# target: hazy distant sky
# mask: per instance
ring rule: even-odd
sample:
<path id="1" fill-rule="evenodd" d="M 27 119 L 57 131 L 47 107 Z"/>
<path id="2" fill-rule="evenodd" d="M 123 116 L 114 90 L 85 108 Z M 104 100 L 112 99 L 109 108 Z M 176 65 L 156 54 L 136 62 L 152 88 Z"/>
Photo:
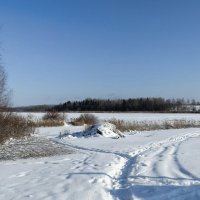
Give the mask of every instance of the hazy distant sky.
<path id="1" fill-rule="evenodd" d="M 105 98 L 121 98 L 136 97 L 159 96 L 167 98 L 180 97 L 200 99 L 200 0 L 194 0 L 69 0 L 0 0 L 0 23 L 1 27 L 0 34 L 2 62 L 7 70 L 9 87 L 13 90 L 13 105 L 46 104 L 60 103 L 69 100 L 80 100 L 88 97 Z"/>

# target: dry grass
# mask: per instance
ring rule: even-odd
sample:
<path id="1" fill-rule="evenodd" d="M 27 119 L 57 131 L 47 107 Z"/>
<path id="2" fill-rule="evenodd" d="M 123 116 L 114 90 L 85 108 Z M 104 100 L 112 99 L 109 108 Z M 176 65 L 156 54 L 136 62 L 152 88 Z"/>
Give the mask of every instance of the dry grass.
<path id="1" fill-rule="evenodd" d="M 85 113 L 87 114 L 82 114 L 77 118 L 72 119 L 71 124 L 75 126 L 81 126 L 85 124 L 89 125 L 93 125 L 97 123 L 98 123 L 98 119 L 95 115 L 91 114 L 89 114 Z"/>
<path id="2" fill-rule="evenodd" d="M 25 117 L 19 116 L 15 114 L 8 112 L 3 112 L 5 113 L 0 113 L 0 144 L 4 143 L 5 141 L 11 139 L 9 138 L 18 139 L 27 136 L 29 136 L 35 132 L 35 125 L 31 118 L 29 117 Z"/>
<path id="3" fill-rule="evenodd" d="M 42 119 L 45 121 L 46 120 L 50 120 L 55 121 L 55 120 L 59 121 L 63 121 L 65 118 L 65 114 L 62 114 L 58 112 L 54 111 L 50 111 L 45 114 L 44 115 Z"/>
<path id="4" fill-rule="evenodd" d="M 24 117 L 13 113 L 5 112 L 1 112 L 0 115 L 0 160 L 8 160 L 12 159 L 13 160 L 21 158 L 31 158 L 44 157 L 72 153 L 62 145 L 49 140 L 44 138 L 33 137 L 31 136 L 35 133 L 36 127 L 43 126 L 52 126 L 63 125 L 63 120 L 62 122 L 54 119 L 35 121 L 32 116 Z"/>
<path id="5" fill-rule="evenodd" d="M 34 121 L 35 127 L 56 127 L 63 126 L 64 125 L 64 121 L 56 120 L 39 120 L 35 122 Z"/>
<path id="6" fill-rule="evenodd" d="M 112 119 L 107 121 L 115 125 L 117 129 L 123 132 L 128 131 L 142 131 L 159 130 L 172 129 L 191 128 L 195 128 L 200 127 L 200 121 L 190 120 L 178 120 L 159 122 L 136 122 L 138 121 L 131 122 L 127 122 L 123 120 Z"/>
<path id="7" fill-rule="evenodd" d="M 63 145 L 55 142 L 49 139 L 37 137 L 28 137 L 22 139 L 16 140 L 12 140 L 4 144 L 0 145 L 0 161 L 5 160 L 13 160 L 29 158 L 47 157 L 51 156 L 68 154 L 73 153 L 72 151 L 67 148 Z"/>
<path id="8" fill-rule="evenodd" d="M 41 120 L 38 120 L 34 122 L 36 128 L 37 127 L 52 127 L 63 126 L 64 124 L 65 118 L 66 118 L 65 114 L 63 114 L 53 111 L 49 112 L 48 112 L 45 114 L 44 115 Z"/>

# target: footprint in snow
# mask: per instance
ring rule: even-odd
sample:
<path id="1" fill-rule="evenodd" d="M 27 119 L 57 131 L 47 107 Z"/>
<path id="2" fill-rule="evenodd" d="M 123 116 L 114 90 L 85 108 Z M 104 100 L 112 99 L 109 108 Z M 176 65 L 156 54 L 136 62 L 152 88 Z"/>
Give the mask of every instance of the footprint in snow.
<path id="1" fill-rule="evenodd" d="M 35 196 L 31 194 L 24 197 L 30 198 L 33 198 Z"/>
<path id="2" fill-rule="evenodd" d="M 52 164 L 57 165 L 65 165 L 63 163 L 59 162 L 52 162 Z"/>
<path id="3" fill-rule="evenodd" d="M 71 168 L 73 170 L 82 168 L 80 166 L 76 166 Z"/>
<path id="4" fill-rule="evenodd" d="M 140 164 L 145 167 L 148 166 L 147 164 L 143 163 Z"/>
<path id="5" fill-rule="evenodd" d="M 58 161 L 69 161 L 71 159 L 67 158 L 63 158 L 65 159 L 61 159 Z"/>
<path id="6" fill-rule="evenodd" d="M 112 166 L 112 163 L 110 163 L 105 166 Z"/>
<path id="7" fill-rule="evenodd" d="M 20 178 L 28 175 L 31 171 L 26 171 L 28 172 L 21 172 L 18 174 L 10 176 L 9 178 Z"/>
<path id="8" fill-rule="evenodd" d="M 89 180 L 89 183 L 93 184 L 97 182 L 97 179 L 93 177 Z"/>

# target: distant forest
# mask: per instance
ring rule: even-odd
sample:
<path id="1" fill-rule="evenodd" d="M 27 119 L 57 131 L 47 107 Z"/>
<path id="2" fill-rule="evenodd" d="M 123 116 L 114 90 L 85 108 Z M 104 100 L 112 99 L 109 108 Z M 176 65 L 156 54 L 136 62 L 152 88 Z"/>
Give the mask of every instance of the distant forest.
<path id="1" fill-rule="evenodd" d="M 53 107 L 51 108 L 57 111 L 97 111 L 101 112 L 106 111 L 112 112 L 110 111 L 117 112 L 141 111 L 154 112 L 169 112 L 192 111 L 197 111 L 196 108 L 188 109 L 186 105 L 196 105 L 199 103 L 194 100 L 190 101 L 189 100 L 185 101 L 184 99 L 167 99 L 167 100 L 163 98 L 136 98 L 132 99 L 117 99 L 113 100 L 107 99 L 86 99 L 82 101 L 69 101 L 59 105 Z"/>
<path id="2" fill-rule="evenodd" d="M 77 111 L 86 111 L 93 112 L 91 111 L 102 112 L 138 112 L 142 111 L 143 112 L 200 112 L 200 102 L 196 102 L 195 100 L 191 100 L 177 99 L 152 98 L 141 98 L 119 99 L 91 99 L 90 98 L 80 101 L 68 101 L 62 104 L 56 105 L 40 105 L 23 107 L 13 108 L 14 111 L 31 112 L 35 112 L 56 111 L 60 112 Z"/>

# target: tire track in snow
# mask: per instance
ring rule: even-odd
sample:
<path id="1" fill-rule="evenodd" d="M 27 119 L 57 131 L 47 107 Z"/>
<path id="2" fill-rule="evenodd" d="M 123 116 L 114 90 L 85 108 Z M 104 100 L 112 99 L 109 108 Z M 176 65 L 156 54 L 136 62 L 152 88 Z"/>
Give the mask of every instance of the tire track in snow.
<path id="1" fill-rule="evenodd" d="M 181 185 L 186 186 L 184 185 L 200 184 L 200 179 L 185 169 L 183 167 L 178 160 L 177 155 L 178 149 L 181 143 L 191 138 L 199 137 L 200 133 L 189 133 L 191 134 L 186 134 L 182 136 L 174 136 L 162 141 L 148 144 L 140 148 L 134 152 L 130 154 L 131 156 L 126 163 L 121 171 L 121 175 L 115 180 L 118 181 L 118 187 L 114 188 L 111 192 L 115 199 L 125 200 L 129 200 L 134 199 L 134 195 L 132 190 L 135 184 L 153 185 L 157 184 L 168 185 Z M 143 169 L 149 167 L 145 165 L 143 161 L 149 159 L 148 156 L 152 154 L 154 154 L 151 159 L 149 168 L 155 173 L 155 177 L 145 176 L 141 176 L 141 174 L 146 171 Z M 168 174 L 169 178 L 165 176 L 162 171 L 163 167 Z M 159 162 L 159 157 L 163 157 L 164 161 L 161 165 Z M 143 157 L 146 153 L 146 158 Z M 175 169 L 172 168 L 175 167 Z M 161 172 L 158 171 L 161 170 Z"/>
<path id="2" fill-rule="evenodd" d="M 176 156 L 174 159 L 174 161 L 170 159 L 165 159 L 165 165 L 160 166 L 158 163 L 158 159 L 154 159 L 156 158 L 169 156 L 169 154 L 176 155 L 178 150 L 179 145 L 183 142 L 191 138 L 198 137 L 200 136 L 200 133 L 192 133 L 181 136 L 177 136 L 171 137 L 162 141 L 157 142 L 148 144 L 128 154 L 92 148 L 91 149 L 68 143 L 64 140 L 58 140 L 62 142 L 62 144 L 85 153 L 89 156 L 92 154 L 87 154 L 88 152 L 93 153 L 113 154 L 116 157 L 122 157 L 119 159 L 119 166 L 123 166 L 120 168 L 114 166 L 112 172 L 108 172 L 108 176 L 105 177 L 111 180 L 111 185 L 109 189 L 113 199 L 128 200 L 134 199 L 134 195 L 133 190 L 134 185 L 138 183 L 146 185 L 147 184 L 156 184 L 171 185 L 175 184 L 181 185 L 184 181 L 188 183 L 189 180 L 193 184 L 200 184 L 199 178 L 194 176 L 189 172 L 182 167 Z M 155 153 L 152 160 L 153 160 L 150 164 L 153 168 L 156 175 L 155 177 L 145 176 L 140 175 L 144 167 L 148 168 L 148 166 L 144 166 L 143 162 L 140 162 L 142 157 L 146 154 L 150 154 Z M 159 168 L 166 166 L 170 163 L 169 167 L 173 161 L 173 166 L 177 166 L 175 172 L 169 171 L 171 177 L 167 177 L 160 173 L 159 172 Z M 176 180 L 172 177 L 175 176 Z"/>
<path id="3" fill-rule="evenodd" d="M 180 146 L 182 142 L 180 143 L 179 143 L 177 147 L 175 152 L 174 153 L 175 157 L 174 155 L 174 159 L 176 163 L 178 168 L 179 168 L 180 172 L 181 172 L 189 177 L 193 178 L 194 179 L 200 179 L 200 178 L 196 176 L 184 168 L 181 164 L 177 156 Z"/>

